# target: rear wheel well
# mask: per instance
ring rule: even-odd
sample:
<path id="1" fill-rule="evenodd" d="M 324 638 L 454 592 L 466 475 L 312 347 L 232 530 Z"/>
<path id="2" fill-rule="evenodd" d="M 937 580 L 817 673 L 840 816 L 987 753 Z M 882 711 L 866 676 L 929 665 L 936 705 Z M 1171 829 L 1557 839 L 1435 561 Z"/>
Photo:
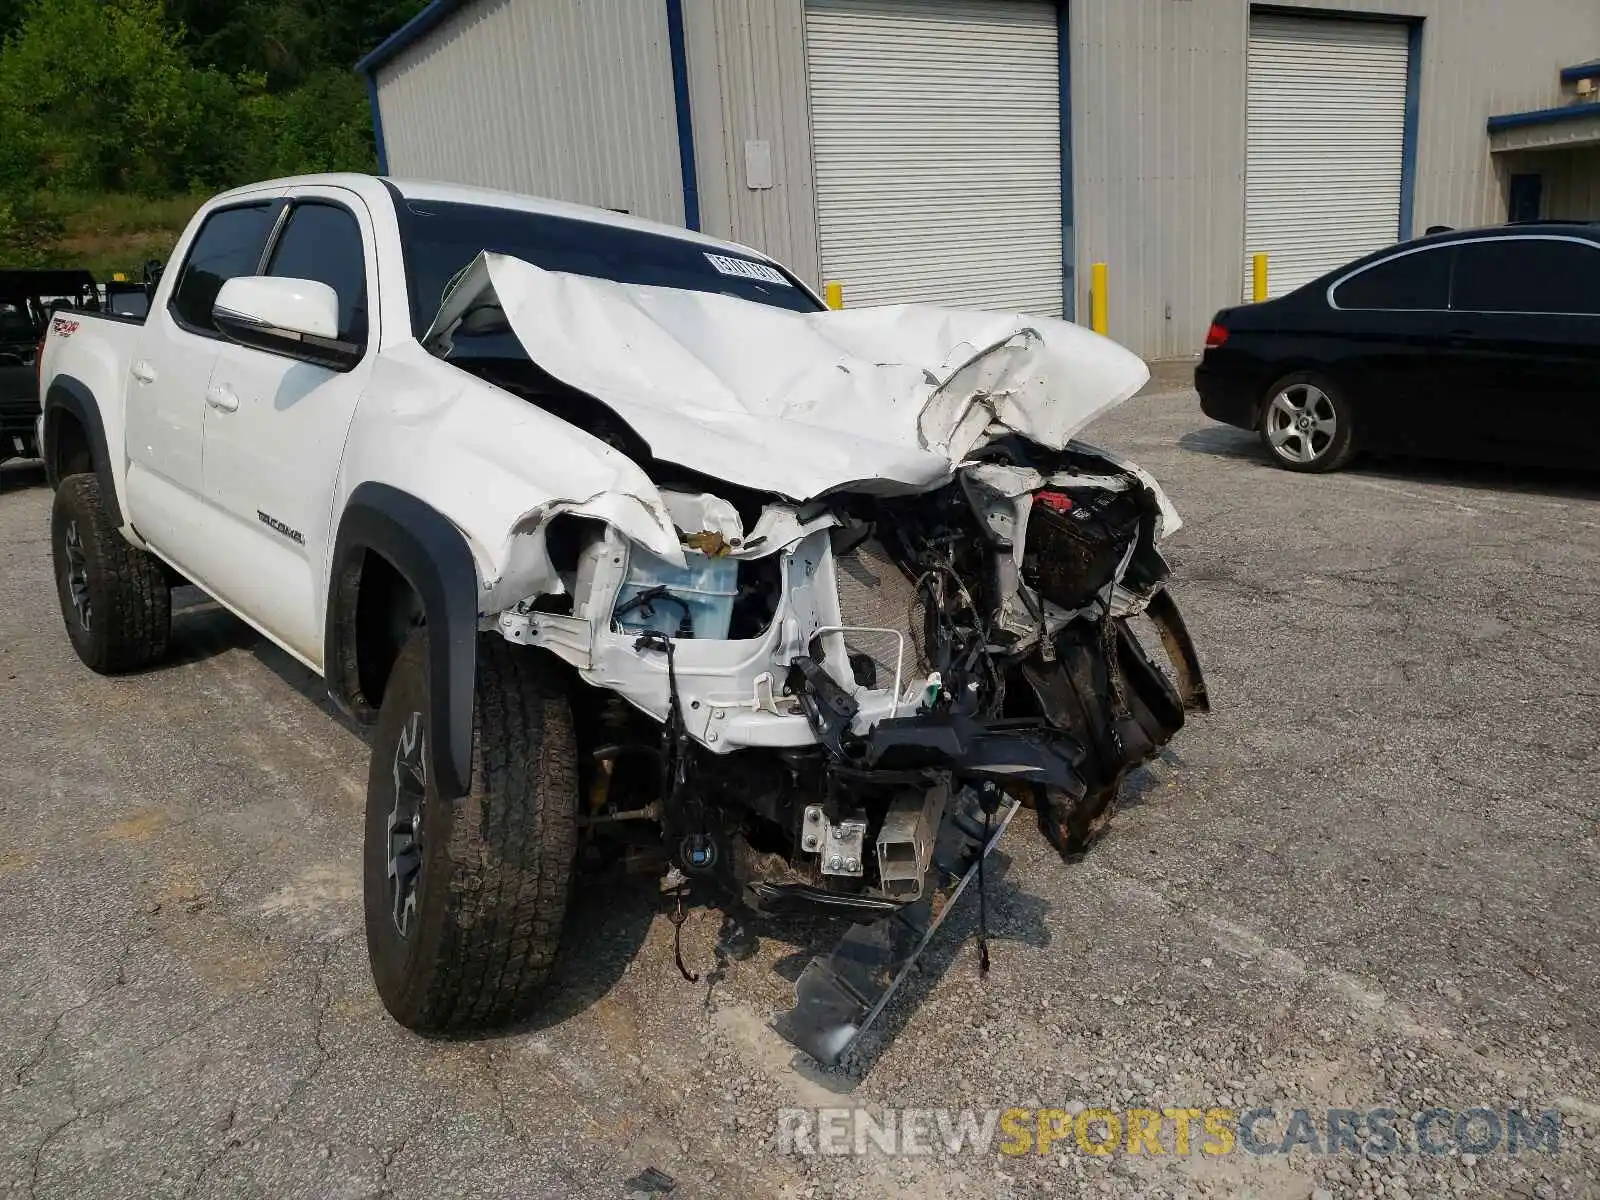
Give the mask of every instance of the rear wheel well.
<path id="1" fill-rule="evenodd" d="M 376 720 L 392 668 L 413 629 L 426 624 L 422 599 L 414 586 L 386 557 L 368 547 L 352 553 L 336 580 L 333 595 L 339 617 L 335 624 L 335 658 L 333 665 L 335 689 L 357 719 L 367 724 Z"/>
<path id="2" fill-rule="evenodd" d="M 61 407 L 52 407 L 46 424 L 47 474 L 52 484 L 59 484 L 60 480 L 72 474 L 92 472 L 95 468 L 92 444 L 87 430 L 77 416 Z"/>
<path id="3" fill-rule="evenodd" d="M 1311 358 L 1295 357 L 1273 362 L 1265 368 L 1258 384 L 1254 412 L 1255 426 L 1259 429 L 1266 413 L 1267 408 L 1285 380 L 1294 375 L 1316 375 L 1347 392 L 1342 371 L 1332 370 L 1324 363 Z"/>

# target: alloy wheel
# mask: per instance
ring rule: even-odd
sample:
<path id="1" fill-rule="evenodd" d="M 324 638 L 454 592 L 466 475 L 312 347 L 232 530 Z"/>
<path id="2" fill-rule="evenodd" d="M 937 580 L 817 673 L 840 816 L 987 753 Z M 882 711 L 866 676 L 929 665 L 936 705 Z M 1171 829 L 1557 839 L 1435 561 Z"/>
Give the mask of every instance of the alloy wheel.
<path id="1" fill-rule="evenodd" d="M 80 626 L 86 632 L 91 632 L 93 612 L 89 589 L 87 559 L 76 521 L 72 521 L 67 524 L 64 535 L 65 569 L 68 596 Z"/>
<path id="2" fill-rule="evenodd" d="M 402 726 L 393 761 L 393 801 L 388 819 L 388 852 L 387 873 L 390 889 L 391 912 L 396 930 L 403 939 L 408 936 L 415 920 L 422 865 L 422 826 L 426 792 L 425 737 L 421 712 L 412 712 Z"/>
<path id="3" fill-rule="evenodd" d="M 1331 398 L 1321 388 L 1309 383 L 1297 383 L 1284 388 L 1273 398 L 1267 410 L 1266 427 L 1267 438 L 1274 451 L 1287 461 L 1302 464 L 1313 463 L 1328 451 L 1337 431 L 1337 415 Z"/>

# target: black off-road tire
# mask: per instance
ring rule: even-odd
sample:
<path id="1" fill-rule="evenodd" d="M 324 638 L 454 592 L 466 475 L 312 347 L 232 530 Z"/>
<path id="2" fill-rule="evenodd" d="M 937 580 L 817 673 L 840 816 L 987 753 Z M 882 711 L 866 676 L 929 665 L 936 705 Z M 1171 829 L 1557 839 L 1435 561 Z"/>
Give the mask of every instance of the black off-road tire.
<path id="1" fill-rule="evenodd" d="M 434 784 L 434 740 L 427 719 L 429 686 L 426 630 L 416 630 L 403 648 L 388 680 L 375 729 L 369 775 L 364 860 L 365 926 L 372 973 L 383 1004 L 399 1023 L 419 1032 L 436 1034 L 506 1024 L 527 1017 L 537 1007 L 559 946 L 576 851 L 579 792 L 576 736 L 565 682 L 556 663 L 541 651 L 513 647 L 497 636 L 479 638 L 470 789 L 464 798 L 441 799 Z M 420 728 L 425 779 L 420 790 L 420 870 L 405 931 L 396 920 L 394 886 L 389 875 L 392 817 L 401 810 L 396 781 L 407 732 Z"/>
<path id="2" fill-rule="evenodd" d="M 83 663 L 100 674 L 128 673 L 161 660 L 167 652 L 171 623 L 171 592 L 162 562 L 128 542 L 111 522 L 101 498 L 99 482 L 94 474 L 76 473 L 61 480 L 54 497 L 52 513 L 52 552 L 59 601 L 71 644 Z"/>
<path id="3" fill-rule="evenodd" d="M 1274 464 L 1290 471 L 1317 473 L 1336 471 L 1347 466 L 1358 450 L 1356 418 L 1342 386 L 1322 373 L 1311 371 L 1301 371 L 1289 374 L 1276 381 L 1264 396 L 1258 430 L 1263 447 Z M 1286 393 L 1298 393 L 1303 396 L 1308 393 L 1320 393 L 1331 410 L 1334 427 L 1332 435 L 1325 440 L 1314 433 L 1312 444 L 1302 443 L 1309 451 L 1309 457 L 1295 454 L 1288 448 L 1275 445 L 1272 432 L 1275 399 Z M 1290 447 L 1297 443 L 1291 438 Z"/>

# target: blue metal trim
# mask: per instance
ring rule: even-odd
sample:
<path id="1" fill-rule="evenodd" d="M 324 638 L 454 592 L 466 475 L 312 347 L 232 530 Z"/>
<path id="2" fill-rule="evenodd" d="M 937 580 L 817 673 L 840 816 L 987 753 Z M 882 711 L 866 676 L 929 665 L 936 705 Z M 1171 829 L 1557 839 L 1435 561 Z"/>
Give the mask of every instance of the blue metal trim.
<path id="1" fill-rule="evenodd" d="M 1600 59 L 1563 68 L 1560 73 L 1560 78 L 1563 83 L 1574 83 L 1586 78 L 1600 78 Z"/>
<path id="2" fill-rule="evenodd" d="M 423 37 L 471 0 L 433 0 L 424 9 L 360 60 L 355 69 L 369 75 L 403 50 Z"/>
<path id="3" fill-rule="evenodd" d="M 1572 120 L 1600 118 L 1600 103 L 1582 103 L 1563 107 L 1488 117 L 1487 127 L 1490 132 L 1513 128 L 1562 122 Z"/>
<path id="4" fill-rule="evenodd" d="M 378 92 L 375 75 L 368 73 L 366 77 L 367 88 L 373 127 L 379 176 L 388 174 L 388 161 Z"/>
<path id="5" fill-rule="evenodd" d="M 692 116 L 691 112 L 682 0 L 665 0 L 670 62 L 672 74 L 683 197 L 685 226 L 691 230 L 700 231 L 700 218 Z"/>
<path id="6" fill-rule="evenodd" d="M 1270 15 L 1351 21 L 1414 24 L 1420 19 L 1400 14 L 1348 9 L 1313 7 L 1294 4 L 1252 3 L 1249 10 L 1252 15 Z"/>
<path id="7" fill-rule="evenodd" d="M 1408 57 L 1403 125 L 1401 190 L 1399 221 L 1399 240 L 1406 241 L 1413 237 L 1414 207 L 1420 115 L 1420 90 L 1422 66 L 1422 43 L 1424 24 L 1423 20 L 1414 20 L 1408 27 Z"/>
<path id="8" fill-rule="evenodd" d="M 1069 0 L 1057 0 L 1057 15 L 1059 74 L 1060 176 L 1062 236 L 1063 318 L 1069 321 L 1076 320 L 1075 219 L 1070 57 L 1071 51 Z"/>

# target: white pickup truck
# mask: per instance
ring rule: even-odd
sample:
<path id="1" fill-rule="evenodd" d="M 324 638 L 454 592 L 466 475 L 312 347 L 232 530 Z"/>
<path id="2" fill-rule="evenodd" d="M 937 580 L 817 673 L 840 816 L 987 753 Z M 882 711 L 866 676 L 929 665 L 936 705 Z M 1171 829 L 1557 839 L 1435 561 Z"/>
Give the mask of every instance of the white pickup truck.
<path id="1" fill-rule="evenodd" d="M 332 697 L 373 732 L 363 870 L 367 939 L 381 1000 L 408 1027 L 438 1031 L 515 1020 L 540 1002 L 579 861 L 619 853 L 738 906 L 834 909 L 860 919 L 834 956 L 813 962 L 778 1028 L 823 1061 L 833 1060 L 876 1011 L 1020 803 L 1064 856 L 1082 852 L 1110 816 L 1121 779 L 1207 701 L 1157 544 L 1179 521 L 1154 479 L 1128 462 L 1071 440 L 1090 419 L 1135 393 L 1148 375 L 1138 358 L 1077 326 L 1042 317 L 909 306 L 831 312 L 784 267 L 748 248 L 598 210 L 461 187 L 345 175 L 272 181 L 220 195 L 197 212 L 141 319 L 84 313 L 54 320 L 41 354 L 42 441 L 54 498 L 52 544 L 61 609 L 74 649 L 97 672 L 131 671 L 162 658 L 169 640 L 171 587 L 190 581 L 326 679 Z M 1129 625 L 1150 618 L 1171 660 L 1171 677 L 1148 658 Z"/>

